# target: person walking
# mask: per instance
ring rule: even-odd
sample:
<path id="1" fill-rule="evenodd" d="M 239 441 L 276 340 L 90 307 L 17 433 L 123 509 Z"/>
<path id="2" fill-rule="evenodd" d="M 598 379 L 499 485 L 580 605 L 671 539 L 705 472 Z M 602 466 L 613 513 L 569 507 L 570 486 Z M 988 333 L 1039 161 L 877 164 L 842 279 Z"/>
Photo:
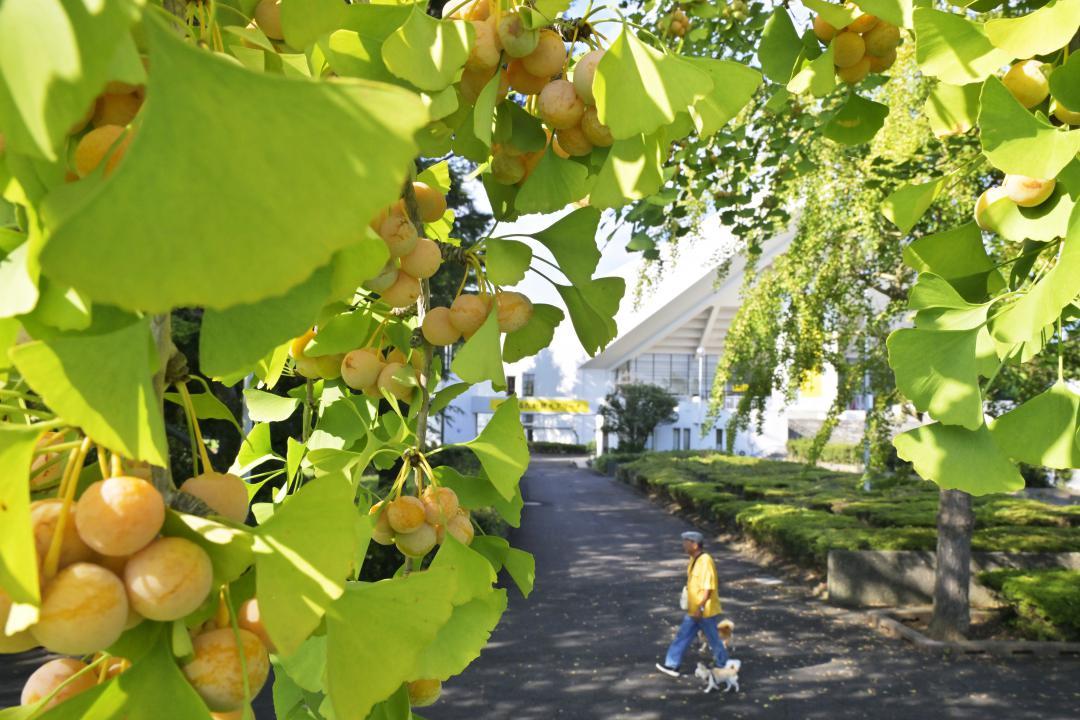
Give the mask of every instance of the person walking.
<path id="1" fill-rule="evenodd" d="M 666 654 L 664 661 L 655 665 L 659 671 L 673 677 L 680 677 L 679 667 L 687 650 L 699 631 L 704 634 L 712 651 L 716 667 L 723 667 L 728 660 L 727 650 L 719 635 L 716 618 L 722 612 L 718 594 L 718 582 L 715 564 L 710 555 L 704 552 L 704 537 L 699 531 L 682 532 L 683 549 L 689 557 L 686 586 L 684 592 L 686 603 L 683 609 L 687 612 Z"/>

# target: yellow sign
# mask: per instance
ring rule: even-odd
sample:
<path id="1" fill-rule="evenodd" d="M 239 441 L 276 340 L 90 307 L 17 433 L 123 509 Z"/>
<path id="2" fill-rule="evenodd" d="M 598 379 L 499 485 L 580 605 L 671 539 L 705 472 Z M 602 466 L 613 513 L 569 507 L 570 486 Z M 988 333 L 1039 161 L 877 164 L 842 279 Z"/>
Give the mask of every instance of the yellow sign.
<path id="1" fill-rule="evenodd" d="M 520 397 L 518 401 L 519 409 L 524 412 L 553 413 L 578 413 L 582 414 L 591 412 L 588 401 L 578 399 L 560 398 Z M 506 400 L 494 397 L 490 402 L 491 409 L 494 410 Z"/>
<path id="2" fill-rule="evenodd" d="M 748 384 L 742 383 L 732 383 L 730 392 L 735 393 L 745 393 L 748 389 Z"/>

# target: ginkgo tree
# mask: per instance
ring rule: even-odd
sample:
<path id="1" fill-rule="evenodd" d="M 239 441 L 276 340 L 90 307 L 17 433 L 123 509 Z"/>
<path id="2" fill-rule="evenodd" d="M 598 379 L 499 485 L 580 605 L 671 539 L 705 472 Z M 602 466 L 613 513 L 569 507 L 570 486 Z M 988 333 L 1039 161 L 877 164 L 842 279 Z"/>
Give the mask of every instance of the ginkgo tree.
<path id="1" fill-rule="evenodd" d="M 567 318 L 590 355 L 611 342 L 624 281 L 596 275 L 601 213 L 653 197 L 670 176 L 671 144 L 716 133 L 753 97 L 762 75 L 742 63 L 672 52 L 650 31 L 609 16 L 568 12 L 568 1 L 473 0 L 434 11 L 422 2 L 349 4 L 335 0 L 115 0 L 2 0 L 0 12 L 0 652 L 40 647 L 63 656 L 42 664 L 26 682 L 20 707 L 0 711 L 0 718 L 250 718 L 252 701 L 273 673 L 273 701 L 278 718 L 409 718 L 477 657 L 507 606 L 500 570 L 527 596 L 533 585 L 533 559 L 500 537 L 482 535 L 470 512 L 489 507 L 512 525 L 520 524 L 527 450 L 516 401 L 509 397 L 475 439 L 461 445 L 480 469 L 468 474 L 437 461 L 427 422 L 470 383 L 506 388 L 503 363 L 538 353 Z M 498 222 L 533 213 L 564 213 L 528 237 L 497 233 L 462 248 L 447 201 L 450 157 L 469 159 Z M 232 417 L 213 390 L 242 383 L 250 428 L 231 467 L 215 467 L 199 423 Z M 174 477 L 163 412 L 165 402 L 182 408 L 191 440 L 191 478 Z M 179 308 L 199 319 L 198 375 L 171 341 L 171 316 Z M 371 542 L 395 546 L 401 565 L 395 576 L 367 583 L 358 580 Z M 432 308 L 430 285 L 447 257 L 465 271 L 451 305 Z M 511 289 L 531 270 L 551 281 L 564 306 L 537 304 Z M 298 410 L 303 422 L 283 449 L 271 439 Z M 549 249 L 555 262 L 538 266 L 528 239 Z M 368 480 L 375 469 L 393 474 L 389 488 Z M 302 381 L 286 392 L 284 376 Z"/>

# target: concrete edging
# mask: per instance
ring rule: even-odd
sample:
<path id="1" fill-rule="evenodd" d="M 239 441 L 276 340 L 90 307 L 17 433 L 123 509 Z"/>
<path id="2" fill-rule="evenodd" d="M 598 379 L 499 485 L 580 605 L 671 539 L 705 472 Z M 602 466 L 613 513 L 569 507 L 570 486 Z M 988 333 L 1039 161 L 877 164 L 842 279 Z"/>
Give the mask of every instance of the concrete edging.
<path id="1" fill-rule="evenodd" d="M 1080 642 L 1038 641 L 1004 641 L 998 640 L 976 641 L 942 641 L 933 639 L 903 622 L 902 618 L 913 618 L 932 613 L 932 605 L 908 608 L 890 608 L 865 611 L 871 626 L 886 636 L 905 640 L 921 650 L 968 655 L 991 655 L 1001 657 L 1060 657 L 1074 659 L 1080 658 Z"/>

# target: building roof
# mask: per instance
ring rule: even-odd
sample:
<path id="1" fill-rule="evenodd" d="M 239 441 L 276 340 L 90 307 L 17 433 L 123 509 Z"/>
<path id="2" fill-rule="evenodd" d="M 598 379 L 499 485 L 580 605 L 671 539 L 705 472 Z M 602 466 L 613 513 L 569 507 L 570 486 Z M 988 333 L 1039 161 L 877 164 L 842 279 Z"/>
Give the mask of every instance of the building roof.
<path id="1" fill-rule="evenodd" d="M 717 285 L 715 271 L 711 268 L 688 286 L 660 305 L 649 314 L 639 317 L 637 323 L 625 330 L 603 351 L 581 365 L 581 369 L 613 369 L 625 362 L 644 353 L 695 353 L 699 347 L 708 355 L 721 355 L 726 332 L 739 306 L 746 260 L 741 254 L 733 259 L 728 275 Z M 758 263 L 758 267 L 766 267 L 790 245 L 795 231 L 789 231 L 768 242 Z"/>

